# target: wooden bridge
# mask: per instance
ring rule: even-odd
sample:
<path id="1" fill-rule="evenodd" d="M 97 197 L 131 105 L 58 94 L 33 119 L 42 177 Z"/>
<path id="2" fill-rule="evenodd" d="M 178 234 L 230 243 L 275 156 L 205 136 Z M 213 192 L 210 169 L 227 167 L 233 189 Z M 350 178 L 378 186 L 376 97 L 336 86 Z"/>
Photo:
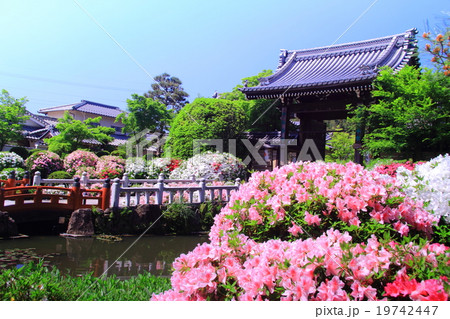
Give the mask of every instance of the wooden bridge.
<path id="1" fill-rule="evenodd" d="M 86 189 L 81 187 L 79 178 L 73 179 L 73 187 L 43 186 L 39 185 L 29 186 L 29 178 L 26 177 L 21 180 L 15 180 L 14 176 L 10 176 L 7 180 L 0 180 L 2 187 L 0 190 L 0 211 L 7 211 L 12 218 L 17 222 L 47 219 L 53 219 L 55 214 L 63 215 L 69 215 L 75 210 L 82 208 L 91 208 L 94 206 L 103 209 L 110 208 L 110 183 L 109 179 L 105 180 L 102 189 Z M 34 219 L 32 214 L 39 214 Z M 23 212 L 30 212 L 24 215 Z"/>
<path id="2" fill-rule="evenodd" d="M 41 179 L 39 171 L 34 175 L 32 187 L 30 184 L 30 179 L 27 174 L 22 180 L 16 180 L 14 174 L 10 175 L 7 180 L 0 180 L 0 211 L 7 211 L 16 222 L 47 219 L 53 219 L 56 212 L 60 216 L 67 216 L 77 209 L 97 207 L 104 210 L 110 207 L 114 208 L 144 204 L 154 204 L 158 205 L 169 204 L 177 201 L 188 203 L 201 203 L 207 201 L 229 201 L 231 192 L 239 188 L 240 182 L 238 178 L 233 185 L 217 185 L 214 181 L 202 179 L 198 180 L 193 177 L 189 180 L 175 180 L 165 179 L 161 174 L 158 179 L 128 179 L 126 173 L 122 179 L 115 179 L 113 183 L 108 179 L 104 180 L 89 180 L 85 174 L 81 178 L 69 179 Z M 103 188 L 97 189 L 88 188 L 95 183 L 101 183 Z M 62 187 L 61 185 L 73 185 L 70 187 Z M 35 219 L 31 216 L 35 214 Z"/>

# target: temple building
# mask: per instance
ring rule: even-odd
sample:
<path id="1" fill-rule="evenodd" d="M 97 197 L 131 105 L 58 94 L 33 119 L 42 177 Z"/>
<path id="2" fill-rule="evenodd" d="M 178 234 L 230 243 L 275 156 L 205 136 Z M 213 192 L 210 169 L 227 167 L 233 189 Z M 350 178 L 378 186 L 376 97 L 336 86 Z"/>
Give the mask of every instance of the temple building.
<path id="1" fill-rule="evenodd" d="M 278 66 L 273 75 L 260 79 L 260 85 L 255 87 L 245 87 L 241 89 L 248 99 L 279 99 L 281 103 L 281 129 L 280 140 L 287 140 L 296 135 L 297 143 L 282 143 L 277 147 L 268 148 L 268 152 L 274 152 L 271 156 L 277 159 L 279 164 L 284 165 L 292 157 L 302 160 L 313 160 L 324 159 L 325 155 L 326 126 L 324 120 L 346 119 L 348 114 L 347 105 L 367 104 L 373 102 L 371 94 L 372 83 L 381 67 L 387 66 L 397 71 L 407 65 L 413 65 L 417 64 L 416 52 L 417 48 L 415 36 L 417 30 L 411 29 L 404 33 L 363 41 L 302 50 L 281 50 Z M 356 133 L 355 150 L 355 161 L 361 163 L 362 159 L 358 149 L 361 145 L 363 128 L 359 128 Z M 296 133 L 289 132 L 288 121 L 299 121 L 300 125 Z"/>

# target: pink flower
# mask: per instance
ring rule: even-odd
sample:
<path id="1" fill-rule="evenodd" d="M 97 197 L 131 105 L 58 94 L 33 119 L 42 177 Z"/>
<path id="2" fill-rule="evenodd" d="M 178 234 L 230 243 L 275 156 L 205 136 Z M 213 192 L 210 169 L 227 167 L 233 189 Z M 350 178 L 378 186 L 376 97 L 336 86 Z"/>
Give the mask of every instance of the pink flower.
<path id="1" fill-rule="evenodd" d="M 291 233 L 293 236 L 297 236 L 298 234 L 302 234 L 303 232 L 302 228 L 299 226 L 297 226 L 293 221 L 292 224 L 293 226 L 288 229 L 289 233 Z"/>
<path id="2" fill-rule="evenodd" d="M 309 225 L 315 225 L 319 226 L 320 224 L 321 218 L 317 215 L 313 215 L 306 211 L 305 212 L 305 220 L 308 224 Z"/>

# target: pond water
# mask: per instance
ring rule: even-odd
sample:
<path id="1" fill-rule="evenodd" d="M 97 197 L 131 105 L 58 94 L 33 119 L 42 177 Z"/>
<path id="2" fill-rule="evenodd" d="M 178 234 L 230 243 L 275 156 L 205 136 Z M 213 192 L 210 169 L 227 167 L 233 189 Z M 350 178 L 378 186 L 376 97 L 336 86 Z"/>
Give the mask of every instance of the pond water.
<path id="1" fill-rule="evenodd" d="M 199 244 L 208 241 L 208 236 L 145 236 L 138 240 L 124 255 L 120 257 L 138 237 L 122 237 L 122 241 L 113 242 L 92 238 L 65 238 L 57 236 L 33 236 L 28 238 L 8 240 L 0 240 L 0 269 L 15 267 L 19 267 L 28 261 L 43 258 L 45 265 L 55 266 L 62 271 L 74 275 L 80 275 L 91 272 L 97 277 L 104 273 L 109 276 L 114 275 L 122 279 L 126 279 L 146 271 L 159 276 L 169 276 L 171 272 L 171 264 L 180 254 L 189 252 Z"/>

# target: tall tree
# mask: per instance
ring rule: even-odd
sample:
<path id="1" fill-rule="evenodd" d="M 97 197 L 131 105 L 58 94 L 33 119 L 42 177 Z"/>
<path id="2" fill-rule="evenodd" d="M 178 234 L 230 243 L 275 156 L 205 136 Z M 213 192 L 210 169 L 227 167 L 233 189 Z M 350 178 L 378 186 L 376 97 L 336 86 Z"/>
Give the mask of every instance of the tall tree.
<path id="1" fill-rule="evenodd" d="M 144 96 L 160 102 L 170 109 L 175 113 L 179 112 L 184 106 L 188 103 L 187 98 L 189 94 L 185 92 L 181 85 L 183 84 L 180 79 L 171 75 L 164 73 L 159 75 L 154 78 L 155 82 L 151 86 L 152 89 L 145 93 Z"/>
<path id="2" fill-rule="evenodd" d="M 164 104 L 150 98 L 136 94 L 132 94 L 132 99 L 127 99 L 127 105 L 128 113 L 122 113 L 117 117 L 116 122 L 120 121 L 125 125 L 123 129 L 123 133 L 129 133 L 132 135 L 136 135 L 146 129 L 153 132 L 158 131 L 162 132 L 167 129 L 171 119 L 171 115 Z"/>
<path id="3" fill-rule="evenodd" d="M 429 70 L 423 70 L 410 66 L 406 66 L 397 73 L 388 68 L 382 69 L 373 84 L 374 88 L 372 93 L 377 102 L 367 106 L 358 107 L 354 112 L 353 122 L 357 122 L 359 127 L 365 127 L 365 136 L 363 140 L 364 147 L 375 156 L 383 153 L 388 155 L 401 154 L 405 158 L 411 157 L 415 160 L 428 159 L 424 154 L 429 153 L 434 155 L 450 151 L 450 77 L 445 76 L 443 72 L 433 72 Z"/>
<path id="4" fill-rule="evenodd" d="M 6 143 L 13 140 L 18 140 L 22 138 L 21 132 L 23 123 L 29 118 L 26 114 L 26 110 L 24 106 L 27 101 L 25 98 L 17 99 L 14 98 L 9 95 L 8 91 L 2 90 L 0 97 L 0 150 L 2 150 Z"/>
<path id="5" fill-rule="evenodd" d="M 245 130 L 259 132 L 280 130 L 281 126 L 281 120 L 280 122 L 281 113 L 277 106 L 279 105 L 279 101 L 275 100 L 259 99 L 241 103 L 246 113 L 248 121 L 245 126 Z M 258 79 L 269 76 L 274 72 L 271 70 L 264 70 L 254 76 L 246 77 L 241 80 L 241 84 L 237 85 L 229 92 L 221 93 L 219 98 L 229 100 L 233 100 L 246 101 L 245 95 L 239 90 L 245 86 L 250 87 L 258 86 L 260 83 Z"/>
<path id="6" fill-rule="evenodd" d="M 95 140 L 99 142 L 103 148 L 114 139 L 110 135 L 116 131 L 113 128 L 105 127 L 98 125 L 102 117 L 93 118 L 89 118 L 83 121 L 76 120 L 66 111 L 64 114 L 63 118 L 59 119 L 56 128 L 60 133 L 44 141 L 48 144 L 48 150 L 63 156 L 81 148 L 86 147 L 86 140 Z"/>
<path id="7" fill-rule="evenodd" d="M 194 140 L 205 139 L 219 139 L 223 141 L 224 151 L 228 150 L 227 142 L 231 139 L 235 139 L 243 130 L 247 121 L 245 113 L 239 101 L 229 101 L 220 99 L 198 98 L 191 103 L 186 105 L 176 116 L 173 121 L 169 135 L 168 141 L 165 145 L 165 153 L 171 152 L 171 156 L 183 158 L 190 158 L 193 154 L 193 144 Z"/>

